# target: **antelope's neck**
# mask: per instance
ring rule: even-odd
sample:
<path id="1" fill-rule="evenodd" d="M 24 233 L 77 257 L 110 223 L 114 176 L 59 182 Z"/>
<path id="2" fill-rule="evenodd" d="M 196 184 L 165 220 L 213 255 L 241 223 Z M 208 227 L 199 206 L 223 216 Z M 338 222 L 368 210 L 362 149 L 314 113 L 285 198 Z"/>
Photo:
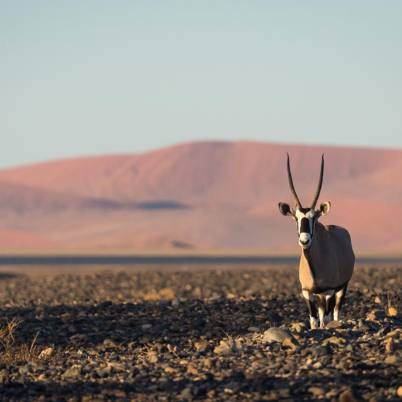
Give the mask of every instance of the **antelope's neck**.
<path id="1" fill-rule="evenodd" d="M 311 247 L 307 249 L 303 249 L 302 252 L 301 260 L 302 260 L 304 266 L 308 267 L 309 270 L 311 274 L 312 278 L 315 278 L 314 264 L 314 260 L 312 250 L 313 244 Z"/>
<path id="2" fill-rule="evenodd" d="M 300 260 L 299 273 L 299 278 L 303 289 L 314 291 L 317 286 L 317 265 L 315 249 L 317 245 L 318 240 L 317 231 L 314 231 L 314 238 L 311 247 L 308 249 L 303 249 Z"/>

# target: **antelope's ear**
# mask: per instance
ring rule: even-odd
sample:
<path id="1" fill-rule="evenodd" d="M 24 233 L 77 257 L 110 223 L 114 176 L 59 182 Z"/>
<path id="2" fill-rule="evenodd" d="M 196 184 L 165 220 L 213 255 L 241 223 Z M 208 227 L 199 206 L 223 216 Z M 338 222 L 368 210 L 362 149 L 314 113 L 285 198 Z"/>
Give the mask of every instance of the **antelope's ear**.
<path id="1" fill-rule="evenodd" d="M 321 203 L 320 207 L 320 211 L 323 216 L 328 214 L 330 211 L 331 207 L 331 203 L 328 201 L 329 202 Z"/>
<path id="2" fill-rule="evenodd" d="M 278 205 L 280 213 L 285 216 L 293 216 L 292 210 L 291 210 L 290 206 L 286 203 L 279 202 Z"/>

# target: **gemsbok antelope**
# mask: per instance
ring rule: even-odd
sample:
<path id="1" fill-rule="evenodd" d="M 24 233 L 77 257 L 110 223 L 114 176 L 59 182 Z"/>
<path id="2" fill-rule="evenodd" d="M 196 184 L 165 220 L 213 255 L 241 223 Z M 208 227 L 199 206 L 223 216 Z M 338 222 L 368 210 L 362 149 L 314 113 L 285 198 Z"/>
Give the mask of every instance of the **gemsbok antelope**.
<path id="1" fill-rule="evenodd" d="M 303 208 L 294 186 L 290 166 L 289 155 L 287 155 L 287 171 L 290 188 L 296 203 L 294 210 L 286 203 L 279 203 L 279 210 L 283 215 L 293 217 L 297 223 L 299 245 L 302 249 L 299 267 L 299 278 L 302 289 L 302 293 L 307 305 L 310 317 L 310 325 L 312 329 L 318 328 L 318 319 L 321 329 L 331 320 L 339 320 L 340 311 L 346 292 L 348 284 L 353 274 L 355 259 L 350 236 L 347 230 L 341 227 L 333 225 L 326 226 L 317 221 L 320 217 L 329 213 L 331 206 L 330 202 L 321 203 L 319 210 L 315 209 L 322 187 L 324 168 L 324 158 L 322 154 L 320 176 L 318 186 L 312 202 L 308 208 Z"/>

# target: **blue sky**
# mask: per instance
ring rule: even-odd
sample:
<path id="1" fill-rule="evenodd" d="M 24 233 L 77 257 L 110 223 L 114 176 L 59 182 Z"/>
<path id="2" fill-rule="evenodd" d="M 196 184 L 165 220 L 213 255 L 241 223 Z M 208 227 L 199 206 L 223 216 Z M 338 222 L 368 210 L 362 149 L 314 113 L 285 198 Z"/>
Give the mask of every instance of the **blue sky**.
<path id="1" fill-rule="evenodd" d="M 341 1 L 208 1 L 74 0 L 24 1 L 0 0 L 0 110 L 1 166 L 79 155 L 138 152 L 184 141 L 212 139 L 238 139 L 283 142 L 338 144 L 366 146 L 402 147 L 402 1 L 390 0 L 385 2 L 365 0 Z"/>

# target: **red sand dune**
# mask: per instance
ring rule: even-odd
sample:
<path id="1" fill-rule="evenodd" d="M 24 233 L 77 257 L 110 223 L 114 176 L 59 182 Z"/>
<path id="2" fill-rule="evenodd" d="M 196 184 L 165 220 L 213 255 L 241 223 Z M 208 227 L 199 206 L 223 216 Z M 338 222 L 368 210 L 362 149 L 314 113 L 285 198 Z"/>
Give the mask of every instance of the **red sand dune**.
<path id="1" fill-rule="evenodd" d="M 21 241 L 21 248 L 57 247 L 62 248 L 165 249 L 178 247 L 211 248 L 264 248 L 277 251 L 297 251 L 294 223 L 277 212 L 277 201 L 293 202 L 288 188 L 285 165 L 286 151 L 290 153 L 296 188 L 305 204 L 310 202 L 317 183 L 321 152 L 326 154 L 326 170 L 321 200 L 332 200 L 333 210 L 324 222 L 343 225 L 350 229 L 357 252 L 402 252 L 402 229 L 398 228 L 402 217 L 402 150 L 366 149 L 275 144 L 250 142 L 202 142 L 183 144 L 137 155 L 107 156 L 70 159 L 0 170 L 0 229 L 25 231 L 31 236 L 39 235 L 43 242 Z M 4 234 L 0 239 L 0 249 L 6 249 L 8 244 Z"/>
<path id="2" fill-rule="evenodd" d="M 27 249 L 48 248 L 52 247 L 52 243 L 43 238 L 39 235 L 30 233 L 27 230 L 23 231 L 8 229 L 0 229 L 0 240 L 1 248 L 4 249 L 6 248 L 13 251 L 20 249 Z"/>

